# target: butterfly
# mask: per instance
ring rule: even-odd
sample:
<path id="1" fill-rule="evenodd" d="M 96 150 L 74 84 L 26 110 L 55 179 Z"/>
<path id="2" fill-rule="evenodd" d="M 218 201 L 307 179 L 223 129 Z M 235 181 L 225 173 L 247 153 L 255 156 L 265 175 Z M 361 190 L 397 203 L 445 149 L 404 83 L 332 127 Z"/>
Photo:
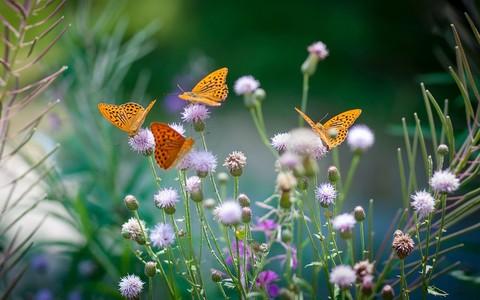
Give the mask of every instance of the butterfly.
<path id="1" fill-rule="evenodd" d="M 212 72 L 204 78 L 193 88 L 191 92 L 185 92 L 178 97 L 188 101 L 200 103 L 211 106 L 220 106 L 222 101 L 226 99 L 228 95 L 228 87 L 225 82 L 228 71 L 229 70 L 225 67 Z"/>
<path id="2" fill-rule="evenodd" d="M 156 143 L 154 155 L 156 161 L 159 167 L 163 169 L 168 170 L 175 166 L 186 155 L 192 150 L 195 141 L 191 138 L 187 139 L 175 130 L 166 124 L 155 122 L 157 123 L 152 123 L 150 127 Z"/>
<path id="3" fill-rule="evenodd" d="M 135 136 L 138 131 L 143 123 L 148 113 L 156 101 L 157 100 L 153 100 L 146 109 L 139 104 L 132 102 L 125 103 L 120 105 L 101 103 L 98 106 L 98 108 L 104 117 L 114 125 L 124 131 L 128 132 L 131 137 Z"/>
<path id="4" fill-rule="evenodd" d="M 357 109 L 349 110 L 335 116 L 323 124 L 323 125 L 319 122 L 315 124 L 310 118 L 301 111 L 296 108 L 295 109 L 305 120 L 311 127 L 314 132 L 322 139 L 329 149 L 331 149 L 341 144 L 345 139 L 347 135 L 348 129 L 355 121 L 360 115 L 362 111 L 361 109 Z"/>

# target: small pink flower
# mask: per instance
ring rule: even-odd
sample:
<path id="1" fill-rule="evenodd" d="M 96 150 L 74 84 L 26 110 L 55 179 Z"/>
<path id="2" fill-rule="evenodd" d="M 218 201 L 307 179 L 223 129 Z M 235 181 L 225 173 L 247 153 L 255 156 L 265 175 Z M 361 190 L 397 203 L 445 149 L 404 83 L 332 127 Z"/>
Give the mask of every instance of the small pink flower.
<path id="1" fill-rule="evenodd" d="M 309 46 L 307 49 L 310 54 L 314 55 L 323 60 L 324 59 L 328 56 L 329 52 L 326 46 L 323 42 L 318 41 Z"/>
<path id="2" fill-rule="evenodd" d="M 363 152 L 370 148 L 374 144 L 375 138 L 374 140 L 374 135 L 372 131 L 368 126 L 361 124 L 352 127 L 349 131 L 347 137 L 347 143 L 350 147 L 352 151 L 361 151 Z"/>
<path id="3" fill-rule="evenodd" d="M 253 76 L 249 75 L 245 76 L 243 76 L 236 80 L 234 84 L 234 90 L 237 95 L 243 95 L 245 94 L 254 92 L 260 85 L 259 81 L 254 78 Z"/>
<path id="4" fill-rule="evenodd" d="M 332 184 L 328 183 L 321 183 L 315 190 L 315 194 L 316 198 L 319 202 L 322 207 L 327 207 L 335 202 L 335 200 L 337 196 L 337 192 Z"/>
<path id="5" fill-rule="evenodd" d="M 411 204 L 414 209 L 418 214 L 420 218 L 428 217 L 434 210 L 435 208 L 435 200 L 431 195 L 430 193 L 425 191 L 420 191 L 416 193 L 417 194 L 411 196 L 412 200 L 413 200 Z"/>
<path id="6" fill-rule="evenodd" d="M 150 235 L 150 240 L 153 246 L 157 247 L 158 248 L 163 248 L 167 246 L 172 244 L 175 240 L 175 234 L 173 229 L 171 225 L 162 223 L 159 223 L 151 230 Z"/>
<path id="7" fill-rule="evenodd" d="M 119 290 L 123 297 L 127 298 L 128 299 L 138 299 L 143 289 L 144 282 L 142 282 L 140 278 L 136 275 L 128 275 L 126 276 L 121 278 L 120 282 L 119 283 Z"/>
<path id="8" fill-rule="evenodd" d="M 221 223 L 227 226 L 235 225 L 241 222 L 242 212 L 242 208 L 237 202 L 230 200 L 231 201 L 226 201 L 221 204 L 214 209 L 213 213 L 215 218 Z"/>
<path id="9" fill-rule="evenodd" d="M 330 282 L 337 285 L 342 289 L 347 289 L 351 287 L 356 281 L 356 274 L 352 267 L 348 265 L 339 265 L 335 267 L 331 270 L 330 277 Z"/>
<path id="10" fill-rule="evenodd" d="M 146 128 L 144 128 L 139 131 L 135 136 L 129 138 L 129 144 L 132 150 L 143 155 L 147 156 L 152 154 L 155 148 L 155 142 L 153 134 L 150 129 Z"/>
<path id="11" fill-rule="evenodd" d="M 429 183 L 433 191 L 440 193 L 446 194 L 447 193 L 451 193 L 455 191 L 459 188 L 460 183 L 458 178 L 451 171 L 447 170 L 442 170 L 440 171 L 436 171 L 433 175 L 431 179 L 430 177 Z"/>
<path id="12" fill-rule="evenodd" d="M 196 103 L 188 105 L 187 105 L 182 113 L 182 120 L 185 122 L 196 123 L 203 122 L 208 118 L 210 113 L 205 105 Z"/>

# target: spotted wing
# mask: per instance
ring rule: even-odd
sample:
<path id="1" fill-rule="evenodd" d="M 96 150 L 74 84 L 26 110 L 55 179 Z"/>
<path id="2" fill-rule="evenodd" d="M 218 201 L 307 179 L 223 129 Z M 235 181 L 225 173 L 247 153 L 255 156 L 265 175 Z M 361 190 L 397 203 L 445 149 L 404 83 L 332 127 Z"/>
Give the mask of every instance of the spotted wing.
<path id="1" fill-rule="evenodd" d="M 228 68 L 222 68 L 211 73 L 204 78 L 193 88 L 191 92 L 186 92 L 178 96 L 181 98 L 188 101 L 201 103 L 212 106 L 220 106 L 222 101 L 226 99 L 228 95 L 228 87 L 226 83 L 226 77 L 228 72 Z"/>
<path id="2" fill-rule="evenodd" d="M 326 142 L 329 148 L 330 149 L 339 145 L 347 138 L 348 128 L 352 126 L 355 121 L 360 115 L 362 111 L 361 109 L 354 109 L 342 113 L 335 116 L 322 125 L 324 130 L 327 134 L 327 140 Z M 333 133 L 333 138 L 330 131 L 334 131 Z"/>
<path id="3" fill-rule="evenodd" d="M 156 145 L 155 148 L 155 159 L 159 167 L 163 169 L 168 170 L 175 166 L 192 148 L 195 142 L 191 138 L 187 139 L 169 126 L 163 123 L 151 123 L 151 130 L 154 136 Z"/>

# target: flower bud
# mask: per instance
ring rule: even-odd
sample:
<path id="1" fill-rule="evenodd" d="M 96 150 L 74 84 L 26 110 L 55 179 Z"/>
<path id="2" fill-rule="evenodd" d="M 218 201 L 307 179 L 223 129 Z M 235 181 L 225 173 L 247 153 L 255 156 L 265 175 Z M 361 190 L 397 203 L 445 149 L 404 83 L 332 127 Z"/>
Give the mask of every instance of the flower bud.
<path id="1" fill-rule="evenodd" d="M 269 252 L 269 247 L 267 243 L 262 243 L 263 244 L 260 244 L 259 249 L 262 253 L 266 253 L 265 254 Z"/>
<path id="2" fill-rule="evenodd" d="M 173 215 L 176 211 L 176 207 L 174 206 L 168 206 L 164 208 L 164 212 L 168 215 Z"/>
<path id="3" fill-rule="evenodd" d="M 134 211 L 138 209 L 139 205 L 137 199 L 132 195 L 127 195 L 124 200 L 126 205 L 129 210 Z"/>
<path id="4" fill-rule="evenodd" d="M 361 222 L 364 220 L 365 220 L 366 216 L 365 212 L 363 208 L 364 207 L 358 206 L 354 208 L 354 216 L 356 220 L 356 221 Z"/>
<path id="5" fill-rule="evenodd" d="M 437 149 L 437 153 L 442 156 L 444 156 L 449 153 L 449 148 L 448 146 L 444 144 L 440 144 Z"/>
<path id="6" fill-rule="evenodd" d="M 292 230 L 287 229 L 283 229 L 281 233 L 281 240 L 286 243 L 288 244 L 289 243 L 292 241 L 293 235 L 291 231 Z"/>
<path id="7" fill-rule="evenodd" d="M 202 132 L 205 128 L 205 123 L 203 121 L 199 120 L 195 122 L 193 122 L 194 131 L 195 130 L 197 132 Z"/>
<path id="8" fill-rule="evenodd" d="M 243 207 L 242 210 L 242 214 L 241 219 L 243 223 L 249 223 L 251 221 L 252 217 L 252 211 L 250 207 Z"/>
<path id="9" fill-rule="evenodd" d="M 140 245 L 145 245 L 146 241 L 145 237 L 142 235 L 138 235 L 135 237 L 135 241 Z"/>
<path id="10" fill-rule="evenodd" d="M 154 277 L 156 274 L 156 263 L 152 261 L 150 261 L 145 264 L 144 272 L 146 276 L 150 277 Z"/>
<path id="11" fill-rule="evenodd" d="M 328 177 L 329 181 L 333 183 L 337 182 L 340 178 L 340 174 L 338 170 L 335 166 L 330 166 L 328 169 Z"/>
<path id="12" fill-rule="evenodd" d="M 281 193 L 280 202 L 280 207 L 285 208 L 283 209 L 288 209 L 290 208 L 292 203 L 291 204 L 290 197 L 290 193 L 289 191 L 287 192 L 283 192 Z"/>
<path id="13" fill-rule="evenodd" d="M 257 88 L 254 92 L 253 95 L 254 99 L 258 101 L 262 101 L 266 98 L 266 94 L 265 90 L 261 88 Z"/>
<path id="14" fill-rule="evenodd" d="M 213 269 L 211 269 L 211 277 L 213 282 L 220 282 L 222 279 L 222 273 L 221 275 L 220 271 Z"/>
<path id="15" fill-rule="evenodd" d="M 244 194 L 240 194 L 237 199 L 239 203 L 242 207 L 249 207 L 251 203 L 248 197 Z"/>
<path id="16" fill-rule="evenodd" d="M 297 180 L 297 188 L 300 190 L 306 190 L 308 187 L 308 179 L 306 177 L 302 177 Z"/>
<path id="17" fill-rule="evenodd" d="M 383 299 L 388 300 L 389 300 L 393 299 L 395 294 L 393 288 L 389 285 L 385 285 L 382 290 L 382 293 Z"/>
<path id="18" fill-rule="evenodd" d="M 217 176 L 217 178 L 220 184 L 224 184 L 228 183 L 229 179 L 229 175 L 225 172 L 219 172 Z"/>
<path id="19" fill-rule="evenodd" d="M 207 198 L 207 200 L 206 198 L 204 202 L 203 200 L 203 207 L 207 209 L 214 209 L 216 205 L 216 201 L 215 200 L 211 198 Z"/>

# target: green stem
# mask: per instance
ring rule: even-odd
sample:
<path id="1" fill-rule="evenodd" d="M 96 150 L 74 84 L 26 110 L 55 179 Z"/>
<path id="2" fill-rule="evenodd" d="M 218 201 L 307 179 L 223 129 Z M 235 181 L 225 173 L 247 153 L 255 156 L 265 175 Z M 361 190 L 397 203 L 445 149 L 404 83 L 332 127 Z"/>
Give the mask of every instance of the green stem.
<path id="1" fill-rule="evenodd" d="M 305 75 L 304 73 L 303 78 L 302 98 L 301 103 L 301 110 L 302 112 L 306 112 L 307 106 L 308 97 L 309 83 L 309 77 L 306 73 Z M 302 116 L 300 114 L 298 119 L 299 121 L 299 127 L 302 127 L 304 123 L 304 120 Z"/>

